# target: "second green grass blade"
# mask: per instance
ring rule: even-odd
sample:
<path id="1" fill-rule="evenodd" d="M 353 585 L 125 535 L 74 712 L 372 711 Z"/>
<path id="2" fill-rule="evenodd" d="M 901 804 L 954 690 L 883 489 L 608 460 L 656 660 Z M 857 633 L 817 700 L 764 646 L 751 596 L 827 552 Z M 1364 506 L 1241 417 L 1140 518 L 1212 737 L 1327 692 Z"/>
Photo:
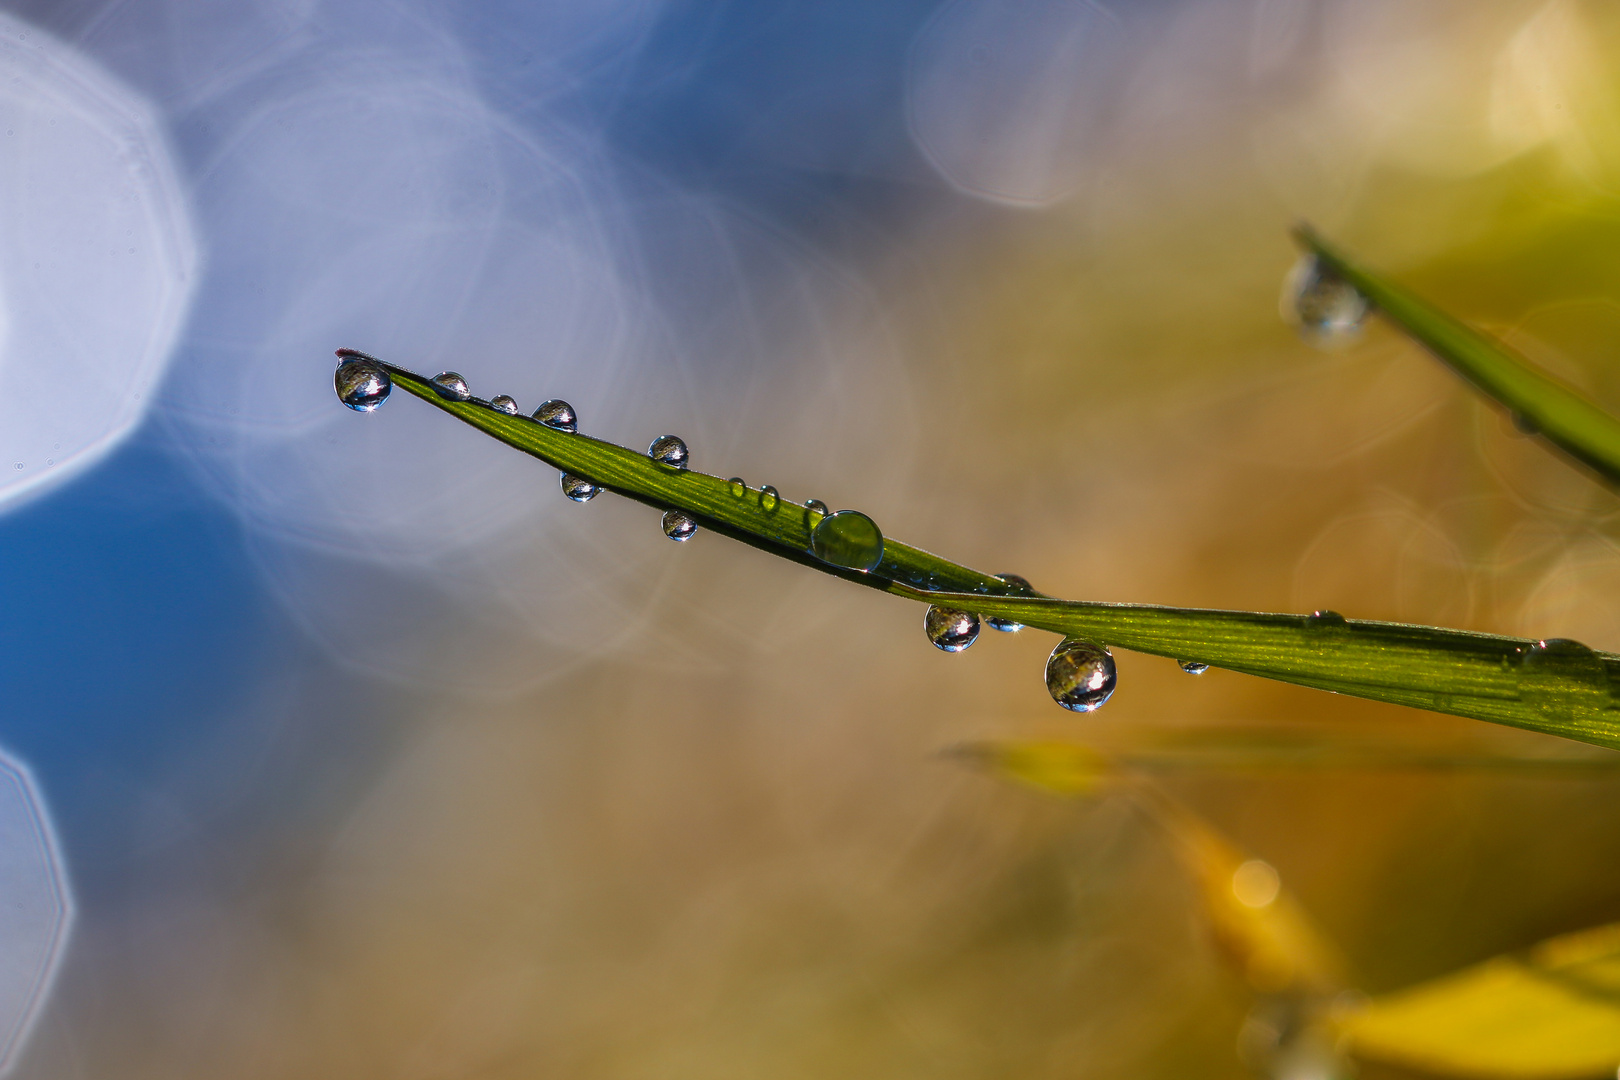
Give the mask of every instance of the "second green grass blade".
<path id="1" fill-rule="evenodd" d="M 1388 318 L 1483 392 L 1557 447 L 1614 485 L 1620 485 L 1620 422 L 1570 386 L 1540 370 L 1505 345 L 1469 327 L 1389 278 L 1355 263 L 1305 225 L 1294 230 L 1297 241 L 1329 269 L 1355 287 Z"/>

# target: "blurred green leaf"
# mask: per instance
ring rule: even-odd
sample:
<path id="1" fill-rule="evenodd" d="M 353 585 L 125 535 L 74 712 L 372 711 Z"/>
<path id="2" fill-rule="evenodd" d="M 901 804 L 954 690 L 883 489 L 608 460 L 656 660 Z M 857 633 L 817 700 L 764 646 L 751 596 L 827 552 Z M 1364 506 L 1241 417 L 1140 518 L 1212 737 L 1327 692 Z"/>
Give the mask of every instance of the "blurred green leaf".
<path id="1" fill-rule="evenodd" d="M 1371 1000 L 1358 1008 L 1344 1010 L 1337 1021 L 1356 1056 L 1402 1064 L 1445 1075 L 1512 1080 L 1572 1080 L 1614 1076 L 1620 1061 L 1620 923 L 1550 939 L 1525 953 L 1500 956 L 1460 972 Z"/>
<path id="2" fill-rule="evenodd" d="M 1350 283 L 1394 323 L 1493 400 L 1508 409 L 1520 425 L 1534 431 L 1609 482 L 1620 485 L 1620 422 L 1573 388 L 1542 371 L 1507 346 L 1466 325 L 1385 276 L 1353 262 L 1307 226 L 1299 226 L 1294 232 L 1297 242 L 1334 273 Z"/>

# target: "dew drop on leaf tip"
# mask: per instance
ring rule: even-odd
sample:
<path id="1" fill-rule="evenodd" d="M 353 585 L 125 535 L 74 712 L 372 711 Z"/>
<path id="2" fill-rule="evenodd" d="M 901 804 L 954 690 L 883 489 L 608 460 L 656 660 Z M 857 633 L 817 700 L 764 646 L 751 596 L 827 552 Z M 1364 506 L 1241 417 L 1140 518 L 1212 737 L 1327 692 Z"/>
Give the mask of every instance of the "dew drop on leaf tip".
<path id="1" fill-rule="evenodd" d="M 1066 639 L 1054 649 L 1046 664 L 1045 679 L 1049 693 L 1057 704 L 1072 711 L 1091 712 L 1101 707 L 1110 698 L 1116 687 L 1117 673 L 1115 661 L 1106 648 L 1092 642 L 1080 639 Z"/>
<path id="2" fill-rule="evenodd" d="M 562 490 L 566 497 L 575 502 L 584 503 L 595 497 L 601 490 L 599 486 L 584 479 L 565 472 L 560 474 L 560 483 Z"/>
<path id="3" fill-rule="evenodd" d="M 532 414 L 533 418 L 543 425 L 553 429 L 569 433 L 577 433 L 577 415 L 569 403 L 560 399 L 551 399 L 542 403 Z"/>
<path id="4" fill-rule="evenodd" d="M 688 514 L 679 510 L 670 510 L 663 515 L 662 526 L 664 533 L 668 538 L 677 542 L 683 542 L 689 539 L 694 535 L 698 528 L 696 520 Z"/>
<path id="5" fill-rule="evenodd" d="M 346 406 L 357 411 L 370 412 L 380 407 L 387 399 L 391 390 L 391 379 L 386 370 L 367 359 L 347 354 L 338 365 L 334 374 L 334 385 L 337 395 Z"/>
<path id="6" fill-rule="evenodd" d="M 647 453 L 650 458 L 663 465 L 680 470 L 687 469 L 689 460 L 689 451 L 683 440 L 673 435 L 665 435 L 654 440 L 650 445 Z"/>
<path id="7" fill-rule="evenodd" d="M 1034 593 L 1033 587 L 1030 582 L 1020 575 L 1008 573 L 994 574 L 997 579 L 1012 587 L 1019 593 Z M 1015 632 L 1022 629 L 1024 625 L 1013 620 L 991 616 L 986 616 L 984 621 L 994 629 L 1001 632 Z"/>
<path id="8" fill-rule="evenodd" d="M 505 394 L 497 396 L 490 401 L 490 408 L 502 413 L 515 416 L 519 414 L 519 408 L 515 398 Z"/>
<path id="9" fill-rule="evenodd" d="M 845 510 L 822 517 L 811 532 L 810 551 L 815 557 L 828 564 L 864 572 L 871 572 L 882 562 L 884 542 L 880 529 L 872 519 L 859 511 Z"/>
<path id="10" fill-rule="evenodd" d="M 929 640 L 940 650 L 950 653 L 962 652 L 976 641 L 980 631 L 980 620 L 976 614 L 930 605 L 925 613 L 924 627 Z"/>
<path id="11" fill-rule="evenodd" d="M 1315 344 L 1332 347 L 1347 344 L 1358 336 L 1371 310 L 1371 302 L 1352 284 L 1314 254 L 1304 255 L 1290 272 L 1285 283 L 1283 308 L 1285 317 L 1297 325 L 1304 336 Z"/>
<path id="12" fill-rule="evenodd" d="M 430 381 L 439 395 L 448 400 L 462 402 L 469 400 L 471 396 L 467 381 L 459 374 L 452 371 L 445 371 L 433 377 Z"/>

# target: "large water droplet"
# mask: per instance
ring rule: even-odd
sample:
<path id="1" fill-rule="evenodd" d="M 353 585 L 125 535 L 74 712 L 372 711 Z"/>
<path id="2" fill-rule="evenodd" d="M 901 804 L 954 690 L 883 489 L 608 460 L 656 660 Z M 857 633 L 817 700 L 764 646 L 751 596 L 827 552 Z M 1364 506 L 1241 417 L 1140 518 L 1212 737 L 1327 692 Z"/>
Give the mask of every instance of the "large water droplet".
<path id="1" fill-rule="evenodd" d="M 502 394 L 497 396 L 490 401 L 491 408 L 508 415 L 518 415 L 519 409 L 517 402 L 511 396 Z"/>
<path id="2" fill-rule="evenodd" d="M 812 531 L 810 541 L 810 552 L 825 563 L 868 573 L 882 562 L 884 541 L 880 530 L 873 520 L 859 511 L 844 510 L 822 518 Z"/>
<path id="3" fill-rule="evenodd" d="M 677 542 L 683 542 L 691 538 L 697 530 L 698 526 L 696 521 L 691 515 L 679 510 L 670 510 L 664 514 L 662 521 L 662 527 L 666 536 Z"/>
<path id="4" fill-rule="evenodd" d="M 673 435 L 666 435 L 654 440 L 649 447 L 648 454 L 652 459 L 664 465 L 677 469 L 686 469 L 689 461 L 689 451 L 683 440 Z"/>
<path id="5" fill-rule="evenodd" d="M 810 499 L 804 505 L 807 515 L 807 521 L 810 514 L 819 515 L 824 518 L 831 513 L 826 503 L 818 499 Z"/>
<path id="6" fill-rule="evenodd" d="M 1073 711 L 1089 712 L 1100 708 L 1114 692 L 1117 680 L 1116 663 L 1109 652 L 1100 645 L 1080 639 L 1066 639 L 1055 648 L 1046 665 L 1045 680 L 1050 694 L 1060 706 Z"/>
<path id="7" fill-rule="evenodd" d="M 342 402 L 353 410 L 364 412 L 374 411 L 386 401 L 391 391 L 391 379 L 386 370 L 371 361 L 350 355 L 340 362 L 334 374 L 334 384 L 336 392 Z"/>
<path id="8" fill-rule="evenodd" d="M 776 512 L 780 501 L 778 491 L 772 486 L 766 485 L 760 489 L 760 505 L 762 510 L 768 513 Z"/>
<path id="9" fill-rule="evenodd" d="M 600 487 L 584 479 L 564 472 L 560 474 L 560 482 L 562 490 L 566 497 L 573 501 L 581 503 L 586 502 L 595 497 L 601 491 Z"/>
<path id="10" fill-rule="evenodd" d="M 1017 574 L 1005 573 L 994 575 L 997 579 L 1011 586 L 1019 593 L 1034 593 L 1033 587 L 1028 580 Z M 986 616 L 985 621 L 993 628 L 1001 632 L 1015 632 L 1022 629 L 1023 624 L 1009 619 Z"/>
<path id="11" fill-rule="evenodd" d="M 1371 303 L 1353 285 L 1315 255 L 1303 256 L 1290 273 L 1285 284 L 1284 307 L 1286 316 L 1298 325 L 1303 335 L 1318 345 L 1334 346 L 1345 344 L 1358 335 L 1371 310 Z"/>
<path id="12" fill-rule="evenodd" d="M 533 412 L 533 418 L 545 426 L 561 431 L 572 433 L 577 432 L 577 415 L 569 403 L 560 399 L 552 399 L 544 402 Z"/>
<path id="13" fill-rule="evenodd" d="M 732 477 L 727 480 L 728 488 L 732 496 L 739 499 L 743 498 L 747 495 L 748 489 L 746 482 L 741 477 Z"/>
<path id="14" fill-rule="evenodd" d="M 447 371 L 434 376 L 430 381 L 439 395 L 446 399 L 454 401 L 466 401 L 470 399 L 470 392 L 467 382 L 459 373 Z"/>
<path id="15" fill-rule="evenodd" d="M 1198 661 L 1184 660 L 1185 661 L 1178 661 L 1179 668 L 1186 673 L 1192 675 L 1201 675 L 1205 673 L 1209 670 L 1210 664 Z"/>
<path id="16" fill-rule="evenodd" d="M 980 631 L 980 619 L 972 613 L 943 608 L 932 605 L 926 610 L 924 624 L 926 633 L 930 641 L 941 650 L 950 653 L 960 652 L 974 643 Z"/>

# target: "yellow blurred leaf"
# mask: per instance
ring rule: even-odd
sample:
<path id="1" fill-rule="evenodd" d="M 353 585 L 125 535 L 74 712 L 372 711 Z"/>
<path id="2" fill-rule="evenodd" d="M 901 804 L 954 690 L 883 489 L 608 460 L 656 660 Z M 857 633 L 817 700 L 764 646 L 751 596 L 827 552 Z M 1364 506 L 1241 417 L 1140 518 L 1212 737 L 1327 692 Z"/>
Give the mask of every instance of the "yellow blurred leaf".
<path id="1" fill-rule="evenodd" d="M 1338 1017 L 1339 1025 L 1356 1055 L 1416 1067 L 1439 1074 L 1508 1080 L 1568 1080 L 1614 1076 L 1620 1063 L 1620 923 L 1550 939 L 1525 953 L 1500 956 L 1457 973 L 1375 999 Z"/>
<path id="2" fill-rule="evenodd" d="M 1065 796 L 1089 794 L 1116 775 L 1115 767 L 1105 756 L 1093 749 L 1073 743 L 1051 742 L 984 742 L 963 744 L 952 749 L 951 753 L 1010 780 L 1055 794 Z"/>

